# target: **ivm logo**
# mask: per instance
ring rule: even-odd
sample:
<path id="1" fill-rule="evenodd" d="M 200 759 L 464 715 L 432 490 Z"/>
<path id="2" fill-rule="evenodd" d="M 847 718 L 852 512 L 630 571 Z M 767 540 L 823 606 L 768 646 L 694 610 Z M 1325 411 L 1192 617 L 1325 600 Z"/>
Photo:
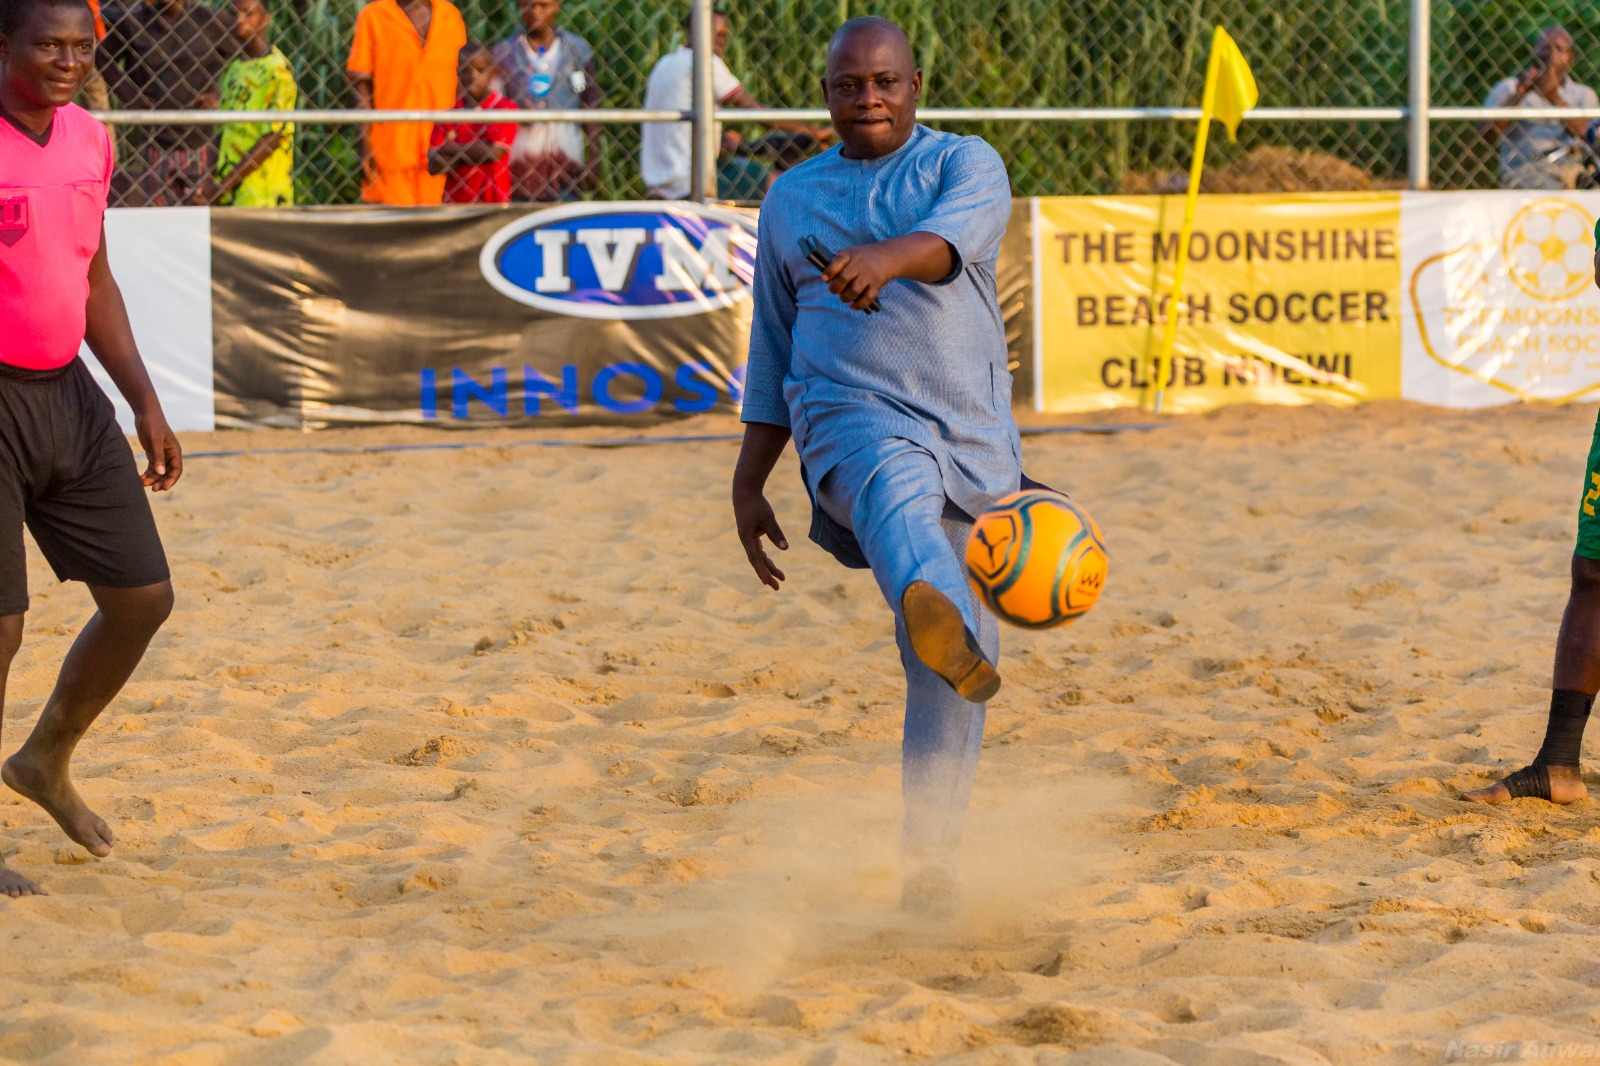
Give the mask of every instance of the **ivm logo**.
<path id="1" fill-rule="evenodd" d="M 541 310 L 587 318 L 608 319 L 668 318 L 699 314 L 733 305 L 748 296 L 755 255 L 753 216 L 691 203 L 628 202 L 570 205 L 534 213 L 501 229 L 484 245 L 479 267 L 490 284 L 505 296 Z"/>

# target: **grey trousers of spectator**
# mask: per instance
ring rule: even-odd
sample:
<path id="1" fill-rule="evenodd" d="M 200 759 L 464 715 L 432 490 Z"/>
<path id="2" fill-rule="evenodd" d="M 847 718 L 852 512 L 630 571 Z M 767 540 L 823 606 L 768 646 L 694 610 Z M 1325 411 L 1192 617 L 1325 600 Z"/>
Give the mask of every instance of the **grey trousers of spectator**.
<path id="1" fill-rule="evenodd" d="M 1582 161 L 1568 158 L 1555 163 L 1537 162 L 1501 171 L 1500 186 L 1504 189 L 1533 190 L 1559 190 L 1576 188 L 1583 171 Z"/>

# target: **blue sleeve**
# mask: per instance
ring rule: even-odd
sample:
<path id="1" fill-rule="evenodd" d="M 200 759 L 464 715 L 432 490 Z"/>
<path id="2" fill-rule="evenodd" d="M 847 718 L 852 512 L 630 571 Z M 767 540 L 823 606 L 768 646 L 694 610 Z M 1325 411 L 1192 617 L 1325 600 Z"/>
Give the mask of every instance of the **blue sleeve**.
<path id="1" fill-rule="evenodd" d="M 933 209 L 915 228 L 915 232 L 930 232 L 945 239 L 954 249 L 956 261 L 945 283 L 952 281 L 969 265 L 996 258 L 1011 214 L 1012 202 L 1009 180 L 1004 163 L 992 147 L 978 137 L 965 138 L 944 160 L 941 190 Z"/>
<path id="2" fill-rule="evenodd" d="M 770 193 L 759 217 L 757 250 L 754 271 L 752 322 L 741 421 L 766 423 L 789 428 L 791 419 L 783 393 L 783 384 L 790 368 L 797 308 L 796 291 L 783 262 L 776 221 L 779 206 Z"/>

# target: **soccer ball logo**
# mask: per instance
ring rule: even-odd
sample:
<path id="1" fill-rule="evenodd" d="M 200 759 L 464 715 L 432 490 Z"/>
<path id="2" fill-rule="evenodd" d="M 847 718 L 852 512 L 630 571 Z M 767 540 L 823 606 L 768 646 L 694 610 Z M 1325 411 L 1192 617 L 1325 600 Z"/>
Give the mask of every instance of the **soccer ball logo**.
<path id="1" fill-rule="evenodd" d="M 1540 300 L 1551 301 L 1565 300 L 1584 290 L 1592 281 L 1593 249 L 1589 242 L 1589 233 L 1594 221 L 1583 209 L 1564 199 L 1545 199 L 1530 204 L 1513 217 L 1504 237 L 1503 254 L 1511 280 L 1524 292 Z"/>

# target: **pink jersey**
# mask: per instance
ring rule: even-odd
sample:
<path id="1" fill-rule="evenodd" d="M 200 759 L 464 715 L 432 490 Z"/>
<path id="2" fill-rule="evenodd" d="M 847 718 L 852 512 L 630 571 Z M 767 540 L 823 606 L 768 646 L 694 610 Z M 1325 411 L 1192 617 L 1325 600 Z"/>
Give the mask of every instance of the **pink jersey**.
<path id="1" fill-rule="evenodd" d="M 0 362 L 32 370 L 61 367 L 76 357 L 85 332 L 89 264 L 99 248 L 113 163 L 107 130 L 83 109 L 70 103 L 56 110 L 48 143 L 42 146 L 0 117 Z"/>

